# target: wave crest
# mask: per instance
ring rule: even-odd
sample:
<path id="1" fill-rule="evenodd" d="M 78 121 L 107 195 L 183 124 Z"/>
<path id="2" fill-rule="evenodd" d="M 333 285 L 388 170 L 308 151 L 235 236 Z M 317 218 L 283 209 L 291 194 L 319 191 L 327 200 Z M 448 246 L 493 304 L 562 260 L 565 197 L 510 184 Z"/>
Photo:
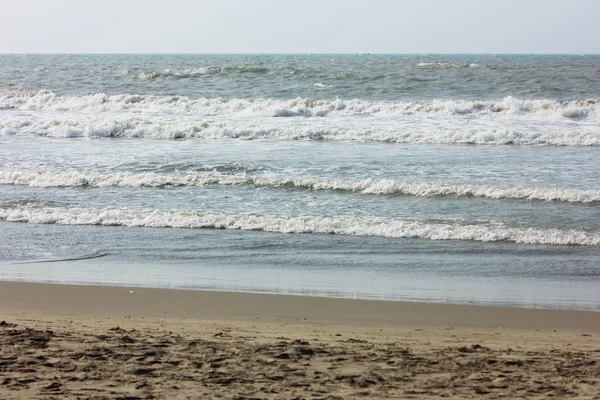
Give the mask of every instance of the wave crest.
<path id="1" fill-rule="evenodd" d="M 308 190 L 331 190 L 376 195 L 402 195 L 422 197 L 450 196 L 459 197 L 478 197 L 492 199 L 506 199 L 552 201 L 575 203 L 593 203 L 600 202 L 600 190 L 585 190 L 569 188 L 525 187 L 506 187 L 489 185 L 453 184 L 385 179 L 337 179 L 311 175 L 291 176 L 272 176 L 250 175 L 243 173 L 227 174 L 216 172 L 181 174 L 162 174 L 150 172 L 141 173 L 117 172 L 109 174 L 69 171 L 45 171 L 11 170 L 0 170 L 0 184 L 9 185 L 21 185 L 37 187 L 199 187 L 211 185 L 232 186 L 248 186 L 278 188 L 296 188 Z"/>
<path id="2" fill-rule="evenodd" d="M 380 218 L 330 217 L 318 216 L 279 216 L 252 214 L 233 214 L 190 211 L 153 211 L 122 209 L 101 209 L 25 208 L 0 208 L 0 220 L 11 222 L 70 225 L 90 225 L 200 229 L 204 228 L 215 229 L 248 230 L 283 233 L 310 234 L 332 234 L 373 237 L 406 238 L 417 238 L 435 240 L 457 240 L 491 242 L 511 242 L 527 244 L 572 245 L 600 246 L 600 234 L 581 231 L 565 231 L 554 229 L 517 228 L 507 226 L 501 223 L 492 223 L 484 225 L 463 225 L 455 223 L 434 223 L 405 220 L 391 220 Z"/>
<path id="3" fill-rule="evenodd" d="M 122 94 L 116 95 L 109 95 L 102 93 L 80 96 L 62 96 L 46 90 L 40 91 L 10 91 L 0 92 L 0 109 L 25 110 L 112 112 L 120 111 L 191 115 L 208 115 L 239 114 L 261 116 L 292 116 L 315 117 L 359 115 L 383 115 L 399 117 L 413 115 L 432 116 L 441 115 L 450 116 L 454 115 L 463 116 L 495 118 L 503 117 L 550 120 L 577 120 L 600 121 L 600 99 L 587 99 L 566 101 L 518 99 L 510 96 L 500 100 L 475 101 L 443 99 L 412 101 L 373 101 L 356 99 L 344 100 L 340 99 L 328 100 L 302 99 L 279 100 L 258 98 L 252 99 L 238 99 L 208 98 L 192 99 L 183 96 Z"/>
<path id="4" fill-rule="evenodd" d="M 367 121 L 349 122 L 348 126 L 342 126 L 322 124 L 278 124 L 263 120 L 248 122 L 238 120 L 218 121 L 205 121 L 178 119 L 113 118 L 109 116 L 104 119 L 100 116 L 56 119 L 52 117 L 48 118 L 16 117 L 5 119 L 0 114 L 0 135 L 9 136 L 34 136 L 64 138 L 86 137 L 91 138 L 108 138 L 185 139 L 224 140 L 234 139 L 247 140 L 265 139 L 270 140 L 334 141 L 364 141 L 393 143 L 438 144 L 514 145 L 535 146 L 600 146 L 600 129 L 573 127 L 558 127 L 551 130 L 528 125 L 516 126 L 509 124 L 499 127 L 462 125 L 442 129 L 422 121 L 416 122 L 426 124 L 421 127 L 406 123 L 393 121 L 388 124 L 377 124 Z"/>

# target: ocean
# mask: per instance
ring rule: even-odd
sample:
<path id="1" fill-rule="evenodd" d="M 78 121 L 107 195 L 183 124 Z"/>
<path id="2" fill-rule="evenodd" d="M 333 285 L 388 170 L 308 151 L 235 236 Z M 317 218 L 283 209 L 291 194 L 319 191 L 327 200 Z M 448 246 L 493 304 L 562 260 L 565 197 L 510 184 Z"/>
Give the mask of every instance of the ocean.
<path id="1" fill-rule="evenodd" d="M 386 300 L 515 306 L 519 307 L 600 310 L 600 55 L 359 55 L 0 55 L 0 280 L 235 291 Z"/>

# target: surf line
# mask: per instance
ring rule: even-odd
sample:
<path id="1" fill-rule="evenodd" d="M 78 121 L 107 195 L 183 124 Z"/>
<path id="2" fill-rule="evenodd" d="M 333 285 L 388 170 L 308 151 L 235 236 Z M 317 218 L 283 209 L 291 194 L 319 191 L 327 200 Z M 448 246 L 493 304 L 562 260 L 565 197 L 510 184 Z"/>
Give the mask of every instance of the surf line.
<path id="1" fill-rule="evenodd" d="M 90 254 L 84 255 L 77 257 L 60 259 L 42 260 L 25 261 L 9 263 L 9 265 L 25 264 L 42 263 L 64 262 L 69 261 L 76 261 L 92 259 L 99 258 L 106 256 L 109 252 L 96 252 Z"/>

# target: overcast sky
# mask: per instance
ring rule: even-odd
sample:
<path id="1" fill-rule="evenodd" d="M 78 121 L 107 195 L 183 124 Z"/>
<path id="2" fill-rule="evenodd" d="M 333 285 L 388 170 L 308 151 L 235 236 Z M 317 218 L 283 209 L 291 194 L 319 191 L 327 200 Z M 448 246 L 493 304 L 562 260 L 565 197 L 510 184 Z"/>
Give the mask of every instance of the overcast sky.
<path id="1" fill-rule="evenodd" d="M 2 15 L 0 26 L 0 53 L 328 53 L 600 53 L 600 0 L 55 0 L 0 0 Z"/>

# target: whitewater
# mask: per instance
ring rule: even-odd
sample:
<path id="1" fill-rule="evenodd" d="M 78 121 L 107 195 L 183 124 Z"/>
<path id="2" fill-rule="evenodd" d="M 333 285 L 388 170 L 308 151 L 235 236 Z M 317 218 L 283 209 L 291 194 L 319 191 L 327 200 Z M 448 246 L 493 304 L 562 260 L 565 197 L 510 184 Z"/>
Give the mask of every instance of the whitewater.
<path id="1" fill-rule="evenodd" d="M 420 55 L 0 55 L 0 279 L 7 280 L 270 292 L 306 295 L 586 309 L 600 310 L 600 87 L 600 56 Z"/>
<path id="2" fill-rule="evenodd" d="M 0 94 L 0 134 L 73 138 L 78 137 L 100 138 L 111 137 L 166 139 L 239 139 L 365 141 L 408 143 L 434 143 L 459 144 L 594 146 L 600 143 L 600 100 L 594 99 L 564 101 L 550 100 L 526 100 L 510 97 L 494 101 L 474 101 L 445 99 L 406 101 L 370 101 L 358 99 L 344 100 L 322 100 L 299 98 L 290 100 L 256 99 L 191 99 L 180 96 L 130 95 L 108 95 L 101 93 L 85 96 L 61 96 L 49 91 L 20 92 L 9 91 Z"/>
<path id="3" fill-rule="evenodd" d="M 188 174 L 131 173 L 131 172 L 109 174 L 51 171 L 0 170 L 0 185 L 22 185 L 36 187 L 133 187 L 199 187 L 211 185 L 264 187 L 271 188 L 295 188 L 309 190 L 330 190 L 377 195 L 402 195 L 424 197 L 438 196 L 479 197 L 494 199 L 514 199 L 567 202 L 574 203 L 593 203 L 600 202 L 600 190 L 584 190 L 568 188 L 520 187 L 502 187 L 490 185 L 457 185 L 412 181 L 365 179 L 359 180 L 337 179 L 310 175 L 285 177 L 238 174 L 228 174 L 211 172 Z"/>
<path id="4" fill-rule="evenodd" d="M 122 226 L 135 227 L 178 228 L 200 229 L 205 228 L 261 231 L 282 233 L 329 234 L 399 238 L 419 238 L 435 240 L 467 240 L 487 242 L 504 241 L 529 244 L 573 245 L 592 246 L 600 246 L 600 235 L 578 231 L 542 230 L 529 228 L 525 229 L 504 226 L 500 223 L 484 225 L 467 225 L 443 223 L 427 223 L 416 221 L 396 221 L 392 220 L 338 217 L 306 216 L 299 217 L 244 214 L 223 214 L 200 212 L 161 212 L 149 210 L 105 209 L 95 210 L 75 208 L 71 209 L 18 207 L 20 208 L 0 208 L 0 220 L 11 222 L 20 222 L 42 224 Z"/>

